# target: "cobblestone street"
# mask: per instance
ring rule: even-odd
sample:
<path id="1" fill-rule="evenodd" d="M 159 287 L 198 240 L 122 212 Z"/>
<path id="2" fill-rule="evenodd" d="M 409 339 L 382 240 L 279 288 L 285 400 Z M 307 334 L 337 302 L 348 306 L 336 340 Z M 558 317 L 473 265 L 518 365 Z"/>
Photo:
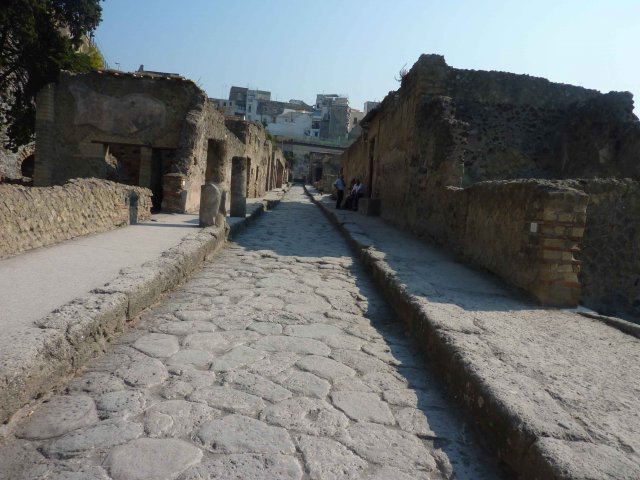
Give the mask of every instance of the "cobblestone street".
<path id="1" fill-rule="evenodd" d="M 478 447 L 462 415 L 403 332 L 402 325 L 380 296 L 338 232 L 297 186 L 293 187 L 277 208 L 258 219 L 188 281 L 144 314 L 137 325 L 115 341 L 108 352 L 94 361 L 58 395 L 51 397 L 18 425 L 13 437 L 0 450 L 0 479 L 90 480 L 231 479 L 500 479 L 494 460 Z"/>

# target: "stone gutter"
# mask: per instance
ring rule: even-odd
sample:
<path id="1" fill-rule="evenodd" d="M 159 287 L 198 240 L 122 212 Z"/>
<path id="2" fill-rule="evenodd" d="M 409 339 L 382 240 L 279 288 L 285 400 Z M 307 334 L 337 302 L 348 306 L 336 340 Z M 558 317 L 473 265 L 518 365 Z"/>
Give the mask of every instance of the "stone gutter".
<path id="1" fill-rule="evenodd" d="M 231 226 L 205 228 L 184 238 L 179 244 L 163 252 L 159 258 L 149 261 L 138 267 L 124 268 L 114 280 L 82 297 L 65 304 L 39 320 L 23 335 L 16 339 L 6 351 L 0 352 L 0 421 L 5 424 L 27 414 L 30 405 L 64 383 L 90 360 L 100 355 L 108 348 L 108 344 L 128 327 L 134 325 L 143 311 L 157 302 L 163 294 L 173 289 L 188 278 L 204 261 L 212 258 L 225 244 L 229 235 L 235 235 L 266 210 L 275 207 L 284 195 L 283 191 L 277 193 L 271 192 L 266 199 L 250 208 L 247 218 L 230 220 Z M 11 427 L 0 427 L 0 440 L 3 435 L 2 430 Z"/>
<path id="2" fill-rule="evenodd" d="M 581 478 L 611 478 L 594 472 L 569 450 L 546 445 L 543 438 L 531 437 L 527 428 L 528 420 L 522 412 L 505 404 L 496 396 L 490 379 L 482 376 L 473 361 L 461 351 L 462 347 L 444 336 L 418 297 L 412 295 L 407 287 L 400 282 L 395 271 L 385 260 L 384 253 L 376 249 L 368 237 L 353 229 L 351 224 L 341 222 L 335 212 L 312 194 L 305 184 L 305 192 L 339 230 L 356 253 L 389 303 L 415 339 L 417 345 L 435 366 L 446 383 L 453 397 L 461 400 L 470 415 L 483 432 L 483 443 L 495 453 L 519 478 L 527 480 L 553 480 Z M 630 334 L 636 336 L 638 331 L 634 328 Z"/>

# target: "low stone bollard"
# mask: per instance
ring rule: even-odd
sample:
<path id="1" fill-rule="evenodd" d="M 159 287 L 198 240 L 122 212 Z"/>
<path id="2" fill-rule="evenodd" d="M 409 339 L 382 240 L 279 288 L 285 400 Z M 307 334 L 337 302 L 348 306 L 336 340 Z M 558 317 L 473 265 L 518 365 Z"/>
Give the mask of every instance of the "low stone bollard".
<path id="1" fill-rule="evenodd" d="M 219 215 L 222 196 L 222 192 L 219 187 L 212 183 L 205 183 L 201 188 L 201 196 L 199 214 L 199 223 L 200 227 L 207 227 L 217 225 L 219 225 L 220 220 Z"/>
<path id="2" fill-rule="evenodd" d="M 230 194 L 230 215 L 233 217 L 240 217 L 244 218 L 246 215 L 247 175 L 247 157 L 233 157 L 232 164 Z"/>

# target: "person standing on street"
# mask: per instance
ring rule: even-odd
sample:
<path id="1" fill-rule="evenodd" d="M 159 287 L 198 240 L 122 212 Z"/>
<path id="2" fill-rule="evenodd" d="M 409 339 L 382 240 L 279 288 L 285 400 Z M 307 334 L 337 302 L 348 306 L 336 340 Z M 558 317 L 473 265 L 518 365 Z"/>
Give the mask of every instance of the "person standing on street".
<path id="1" fill-rule="evenodd" d="M 340 209 L 340 208 L 344 195 L 345 184 L 343 175 L 342 175 L 335 181 L 334 185 L 336 189 L 336 195 L 337 199 L 336 204 L 336 209 Z"/>

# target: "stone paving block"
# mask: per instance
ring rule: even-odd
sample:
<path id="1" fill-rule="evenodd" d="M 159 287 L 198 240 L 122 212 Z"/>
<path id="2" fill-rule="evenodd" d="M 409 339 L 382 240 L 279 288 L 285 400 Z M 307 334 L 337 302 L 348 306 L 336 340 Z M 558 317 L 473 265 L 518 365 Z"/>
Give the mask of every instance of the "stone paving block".
<path id="1" fill-rule="evenodd" d="M 95 449 L 107 449 L 127 442 L 135 439 L 142 435 L 143 431 L 142 425 L 119 419 L 114 421 L 108 420 L 95 425 L 70 432 L 44 445 L 43 451 L 47 457 L 60 458 L 67 458 L 76 456 L 83 452 Z"/>
<path id="2" fill-rule="evenodd" d="M 281 351 L 292 352 L 303 354 L 310 354 L 327 356 L 331 353 L 331 349 L 323 343 L 317 340 L 306 338 L 296 338 L 285 336 L 271 336 L 264 337 L 254 343 L 254 347 L 270 352 L 277 352 Z"/>
<path id="3" fill-rule="evenodd" d="M 255 415 L 260 412 L 265 408 L 265 404 L 261 398 L 257 396 L 225 386 L 215 386 L 196 390 L 189 396 L 189 400 L 196 402 L 203 402 L 212 407 L 230 412 L 248 415 Z"/>
<path id="4" fill-rule="evenodd" d="M 331 394 L 333 404 L 353 420 L 361 422 L 373 422 L 391 425 L 396 424 L 393 415 L 387 404 L 381 401 L 378 394 L 365 392 L 351 391 L 336 391 Z"/>
<path id="5" fill-rule="evenodd" d="M 343 334 L 343 331 L 339 328 L 332 325 L 322 324 L 311 324 L 307 325 L 289 325 L 284 328 L 284 334 L 287 335 L 299 337 L 313 338 L 322 340 L 326 337 Z"/>
<path id="6" fill-rule="evenodd" d="M 390 372 L 394 370 L 389 365 L 374 357 L 365 353 L 346 349 L 334 349 L 331 353 L 331 358 L 348 366 L 355 370 L 361 374 L 365 374 L 375 372 Z"/>
<path id="7" fill-rule="evenodd" d="M 189 467 L 200 462 L 203 454 L 200 449 L 185 441 L 173 439 L 157 439 L 141 438 L 115 448 L 108 454 L 105 463 L 113 480 L 156 480 L 162 478 L 175 478 Z"/>
<path id="8" fill-rule="evenodd" d="M 295 447 L 285 428 L 271 426 L 261 421 L 241 415 L 229 415 L 224 418 L 207 422 L 201 426 L 196 435 L 199 440 L 210 451 L 214 453 L 249 453 L 272 454 L 291 454 L 295 453 Z"/>
<path id="9" fill-rule="evenodd" d="M 295 430 L 313 435 L 335 435 L 349 425 L 349 421 L 343 413 L 337 410 L 325 401 L 303 397 L 297 397 L 282 401 L 277 404 L 266 407 L 259 418 L 270 424 L 283 427 L 289 430 Z"/>
<path id="10" fill-rule="evenodd" d="M 331 388 L 331 384 L 327 381 L 311 373 L 292 370 L 283 372 L 274 378 L 275 380 L 292 392 L 296 393 L 303 396 L 325 399 Z"/>
<path id="11" fill-rule="evenodd" d="M 122 390 L 126 389 L 125 388 L 124 382 L 119 378 L 109 373 L 97 372 L 87 372 L 81 377 L 74 380 L 68 385 L 67 389 L 69 393 L 88 393 L 99 394 Z"/>
<path id="12" fill-rule="evenodd" d="M 385 426 L 374 423 L 361 422 L 352 425 L 344 436 L 344 443 L 351 448 L 360 456 L 368 461 L 382 465 L 392 466 L 405 471 L 423 470 L 432 471 L 436 469 L 435 460 L 423 443 L 414 436 Z"/>
<path id="13" fill-rule="evenodd" d="M 212 480 L 216 479 L 239 480 L 300 480 L 303 475 L 302 468 L 293 456 L 272 454 L 266 455 L 244 454 L 231 454 L 227 455 L 220 455 L 216 458 L 205 463 L 189 468 L 178 480 Z"/>
<path id="14" fill-rule="evenodd" d="M 74 430 L 92 425 L 98 422 L 98 417 L 94 400 L 86 395 L 72 395 L 70 396 L 57 396 L 39 406 L 34 413 L 16 432 L 16 436 L 20 438 L 40 440 L 57 437 Z"/>
<path id="15" fill-rule="evenodd" d="M 292 396 L 290 391 L 267 379 L 259 375 L 254 374 L 242 371 L 227 373 L 224 378 L 226 383 L 232 384 L 234 388 L 244 391 L 263 398 L 268 401 L 276 403 Z"/>
<path id="16" fill-rule="evenodd" d="M 223 353 L 231 348 L 219 332 L 209 332 L 207 333 L 194 333 L 186 336 L 182 342 L 182 346 L 194 349 L 210 351 L 213 353 Z"/>
<path id="17" fill-rule="evenodd" d="M 148 387 L 158 385 L 165 381 L 168 377 L 168 373 L 164 364 L 157 359 L 142 356 L 132 359 L 128 358 L 126 363 L 115 370 L 115 374 L 122 378 L 126 384 L 134 387 L 139 386 L 146 386 Z"/>
<path id="18" fill-rule="evenodd" d="M 297 362 L 296 366 L 301 369 L 309 372 L 333 382 L 343 377 L 353 377 L 356 373 L 356 371 L 345 365 L 332 359 L 315 355 L 306 355 Z"/>
<path id="19" fill-rule="evenodd" d="M 144 427 L 145 433 L 151 437 L 189 437 L 193 431 L 203 423 L 211 419 L 216 415 L 217 411 L 203 404 L 179 400 L 169 400 L 154 405 L 145 411 L 144 416 Z"/>
<path id="20" fill-rule="evenodd" d="M 134 343 L 134 347 L 141 351 L 141 352 L 153 357 L 163 358 L 173 356 L 179 349 L 178 339 L 173 335 L 169 335 L 160 333 L 151 333 L 140 338 Z"/>
<path id="21" fill-rule="evenodd" d="M 252 364 L 259 361 L 265 357 L 266 353 L 247 346 L 240 345 L 234 348 L 225 354 L 216 358 L 211 364 L 211 370 L 218 372 L 225 372 L 247 365 Z"/>
<path id="22" fill-rule="evenodd" d="M 343 445 L 333 440 L 324 438 L 302 435 L 297 440 L 299 447 L 302 452 L 305 464 L 311 479 L 318 480 L 346 480 L 356 478 L 368 467 L 368 463 L 350 451 Z"/>
<path id="23" fill-rule="evenodd" d="M 96 404 L 101 418 L 120 417 L 129 417 L 137 415 L 144 410 L 146 403 L 146 399 L 143 392 L 130 390 L 119 390 L 111 392 L 107 392 L 99 396 L 96 400 Z"/>

